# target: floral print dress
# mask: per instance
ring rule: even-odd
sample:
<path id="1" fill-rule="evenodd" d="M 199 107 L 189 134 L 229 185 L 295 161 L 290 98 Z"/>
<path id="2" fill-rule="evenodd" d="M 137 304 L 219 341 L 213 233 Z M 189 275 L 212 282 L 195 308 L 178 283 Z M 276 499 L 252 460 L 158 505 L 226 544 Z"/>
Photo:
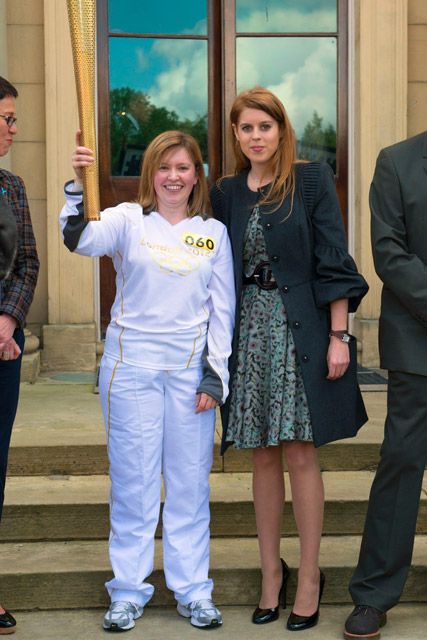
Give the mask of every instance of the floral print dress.
<path id="1" fill-rule="evenodd" d="M 285 309 L 278 289 L 262 290 L 256 285 L 247 285 L 242 289 L 237 366 L 233 377 L 230 404 L 229 427 L 226 440 L 234 443 L 235 448 L 256 448 L 277 445 L 282 441 L 313 441 L 310 415 L 301 372 L 296 356 L 295 348 Z M 257 264 L 269 259 L 266 251 L 259 209 L 256 205 L 249 220 L 245 234 L 243 257 L 244 274 L 248 277 L 252 275 Z"/>

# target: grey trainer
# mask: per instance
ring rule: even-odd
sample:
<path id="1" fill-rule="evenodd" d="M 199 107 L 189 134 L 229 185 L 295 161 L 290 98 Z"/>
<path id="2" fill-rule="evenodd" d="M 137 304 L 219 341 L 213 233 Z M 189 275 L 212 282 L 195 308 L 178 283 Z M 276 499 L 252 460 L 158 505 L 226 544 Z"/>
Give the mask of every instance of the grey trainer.
<path id="1" fill-rule="evenodd" d="M 142 616 L 143 612 L 143 607 L 131 602 L 121 601 L 114 601 L 110 606 L 104 617 L 103 627 L 106 631 L 119 632 L 130 630 L 135 626 L 135 620 Z"/>
<path id="2" fill-rule="evenodd" d="M 215 606 L 211 599 L 204 599 L 202 600 L 197 600 L 185 605 L 178 603 L 177 610 L 180 615 L 187 618 L 191 618 L 190 622 L 193 626 L 201 628 L 214 628 L 222 625 L 222 617 L 220 611 Z"/>

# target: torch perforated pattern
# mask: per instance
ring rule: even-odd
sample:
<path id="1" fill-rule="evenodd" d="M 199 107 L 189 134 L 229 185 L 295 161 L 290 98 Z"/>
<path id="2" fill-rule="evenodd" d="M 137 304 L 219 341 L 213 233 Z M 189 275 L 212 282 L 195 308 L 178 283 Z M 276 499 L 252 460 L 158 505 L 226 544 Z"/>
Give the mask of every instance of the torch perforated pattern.
<path id="1" fill-rule="evenodd" d="M 81 144 L 93 150 L 95 154 L 95 161 L 90 167 L 84 168 L 83 175 L 85 220 L 99 220 L 100 205 L 99 200 L 98 166 L 96 146 L 95 76 L 96 15 L 95 10 L 95 0 L 67 0 L 67 4 L 70 28 L 77 92 L 80 126 L 82 134 L 81 139 Z"/>

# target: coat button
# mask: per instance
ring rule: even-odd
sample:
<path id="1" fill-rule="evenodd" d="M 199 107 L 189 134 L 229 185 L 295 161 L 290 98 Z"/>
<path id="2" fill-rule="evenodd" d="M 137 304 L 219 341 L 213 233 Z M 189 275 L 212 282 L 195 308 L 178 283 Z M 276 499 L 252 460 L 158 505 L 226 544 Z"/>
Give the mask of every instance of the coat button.
<path id="1" fill-rule="evenodd" d="M 302 357 L 302 361 L 305 363 L 309 362 L 309 356 L 307 355 L 303 355 Z"/>
<path id="2" fill-rule="evenodd" d="M 266 223 L 265 227 L 267 227 L 265 228 L 269 230 L 271 229 L 273 225 L 272 224 L 268 222 L 269 223 Z"/>
<path id="3" fill-rule="evenodd" d="M 293 321 L 293 326 L 295 329 L 299 329 L 301 327 L 301 323 L 299 321 L 295 321 L 294 323 Z"/>
<path id="4" fill-rule="evenodd" d="M 274 254 L 271 258 L 273 262 L 278 262 L 279 260 L 279 256 L 275 255 Z"/>
<path id="5" fill-rule="evenodd" d="M 289 287 L 286 285 L 284 285 L 281 290 L 283 291 L 281 292 L 288 293 L 289 291 Z"/>

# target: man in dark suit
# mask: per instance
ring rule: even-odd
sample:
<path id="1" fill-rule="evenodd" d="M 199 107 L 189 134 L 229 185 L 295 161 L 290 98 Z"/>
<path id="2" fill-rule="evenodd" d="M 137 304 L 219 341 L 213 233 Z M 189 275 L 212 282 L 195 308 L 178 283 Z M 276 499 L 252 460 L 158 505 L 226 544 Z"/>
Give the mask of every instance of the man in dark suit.
<path id="1" fill-rule="evenodd" d="M 379 155 L 370 193 L 372 246 L 376 270 L 383 283 L 379 332 L 380 366 L 389 371 L 388 388 L 388 410 L 380 461 L 371 491 L 358 564 L 350 583 L 350 591 L 355 607 L 345 623 L 344 638 L 379 638 L 381 628 L 386 622 L 386 612 L 399 601 L 410 568 L 423 475 L 427 458 L 427 131 L 421 134 L 382 150 Z"/>

